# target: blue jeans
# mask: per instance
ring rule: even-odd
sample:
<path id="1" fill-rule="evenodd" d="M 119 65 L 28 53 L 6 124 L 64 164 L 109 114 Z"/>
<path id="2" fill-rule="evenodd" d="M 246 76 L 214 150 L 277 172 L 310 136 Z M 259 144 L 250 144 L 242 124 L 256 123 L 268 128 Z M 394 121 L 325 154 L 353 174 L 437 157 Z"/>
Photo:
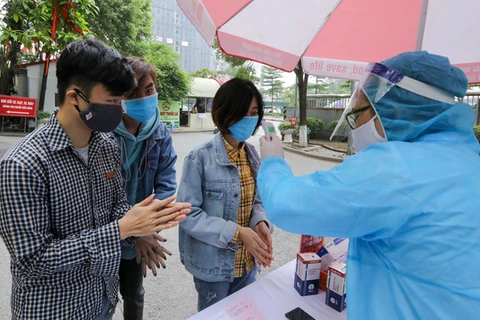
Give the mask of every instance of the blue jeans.
<path id="1" fill-rule="evenodd" d="M 218 282 L 207 282 L 195 277 L 194 278 L 195 287 L 198 294 L 197 310 L 200 311 L 210 306 L 226 297 L 235 292 L 241 289 L 256 280 L 257 269 L 255 266 L 248 274 L 244 269 L 244 274 L 240 277 L 234 278 L 233 282 L 226 281 Z"/>
<path id="2" fill-rule="evenodd" d="M 96 318 L 96 320 L 111 320 L 115 311 L 115 305 L 112 305 L 105 293 L 104 295 L 103 298 L 103 308 L 101 314 L 99 314 Z"/>

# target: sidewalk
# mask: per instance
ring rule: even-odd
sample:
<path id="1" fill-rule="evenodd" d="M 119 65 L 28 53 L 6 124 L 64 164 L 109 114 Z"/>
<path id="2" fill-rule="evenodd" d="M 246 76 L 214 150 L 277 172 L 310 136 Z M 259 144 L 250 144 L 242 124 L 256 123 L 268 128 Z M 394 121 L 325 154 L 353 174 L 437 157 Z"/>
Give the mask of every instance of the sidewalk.
<path id="1" fill-rule="evenodd" d="M 169 132 L 172 134 L 181 133 L 185 133 L 202 132 L 208 132 L 213 133 L 213 129 L 193 129 L 189 127 L 178 127 L 180 128 L 176 128 L 172 131 Z"/>
<path id="2" fill-rule="evenodd" d="M 285 151 L 296 153 L 305 156 L 319 159 L 324 160 L 337 162 L 341 162 L 346 158 L 346 153 L 340 150 L 329 147 L 322 145 L 318 145 L 310 143 L 307 147 L 300 147 L 296 142 L 288 143 L 283 141 L 283 147 Z"/>

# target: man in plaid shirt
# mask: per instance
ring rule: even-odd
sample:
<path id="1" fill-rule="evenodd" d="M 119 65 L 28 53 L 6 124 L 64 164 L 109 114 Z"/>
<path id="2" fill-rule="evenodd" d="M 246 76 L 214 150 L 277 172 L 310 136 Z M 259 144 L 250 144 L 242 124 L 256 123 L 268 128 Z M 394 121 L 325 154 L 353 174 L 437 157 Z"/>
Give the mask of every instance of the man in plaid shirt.
<path id="1" fill-rule="evenodd" d="M 132 70 L 124 58 L 115 50 L 96 40 L 80 40 L 69 44 L 57 62 L 58 92 L 61 106 L 45 126 L 30 134 L 8 152 L 0 163 L 0 233 L 11 255 L 12 289 L 12 319 L 110 319 L 117 303 L 118 271 L 121 255 L 121 241 L 132 236 L 144 236 L 177 225 L 189 211 L 188 204 L 171 204 L 173 197 L 163 200 L 153 200 L 153 195 L 130 209 L 122 187 L 117 146 L 113 137 L 105 133 L 113 130 L 120 122 L 122 115 L 120 101 L 123 95 L 134 87 L 134 78 Z"/>

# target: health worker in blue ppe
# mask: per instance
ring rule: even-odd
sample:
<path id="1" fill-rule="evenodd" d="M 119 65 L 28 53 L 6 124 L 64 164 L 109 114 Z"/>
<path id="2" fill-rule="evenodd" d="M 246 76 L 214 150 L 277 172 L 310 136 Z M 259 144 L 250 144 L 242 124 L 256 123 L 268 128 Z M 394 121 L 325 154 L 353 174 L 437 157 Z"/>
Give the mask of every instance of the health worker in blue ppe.
<path id="1" fill-rule="evenodd" d="M 479 208 L 480 188 L 480 147 L 472 129 L 475 116 L 471 106 L 454 99 L 466 95 L 468 83 L 466 76 L 460 69 L 451 65 L 447 58 L 422 51 L 404 53 L 382 62 L 370 64 L 358 86 L 334 133 L 341 134 L 347 126 L 351 127 L 356 154 L 330 170 L 296 177 L 283 158 L 283 149 L 277 136 L 271 141 L 261 138 L 261 152 L 263 160 L 258 177 L 258 187 L 269 220 L 282 229 L 295 233 L 350 238 L 347 266 L 348 319 L 478 319 L 480 308 L 480 217 Z"/>
<path id="2" fill-rule="evenodd" d="M 123 185 L 130 205 L 134 205 L 154 193 L 156 199 L 165 199 L 174 195 L 176 188 L 176 174 L 175 165 L 177 156 L 172 144 L 172 138 L 165 125 L 161 122 L 156 89 L 157 80 L 155 67 L 145 60 L 137 57 L 130 57 L 126 59 L 134 72 L 137 84 L 133 90 L 126 94 L 121 103 L 124 112 L 121 123 L 113 132 L 120 150 L 121 158 Z M 167 239 L 155 233 L 148 236 L 138 238 L 134 246 L 122 245 L 122 258 L 119 271 L 120 283 L 120 292 L 124 301 L 123 307 L 124 319 L 129 320 L 143 320 L 144 293 L 143 279 L 147 274 L 147 267 L 152 270 L 153 275 L 157 276 L 157 268 L 166 268 L 165 259 L 171 253 L 162 245 Z"/>
<path id="3" fill-rule="evenodd" d="M 182 176 L 178 191 L 178 201 L 187 201 L 192 204 L 192 215 L 180 224 L 179 235 L 179 248 L 181 261 L 188 272 L 192 274 L 196 290 L 198 294 L 197 309 L 201 311 L 255 281 L 260 266 L 266 267 L 270 265 L 273 259 L 273 251 L 271 234 L 272 228 L 267 219 L 256 185 L 256 179 L 261 160 L 254 147 L 246 141 L 252 136 L 262 122 L 264 104 L 261 94 L 252 82 L 244 79 L 234 78 L 223 84 L 215 94 L 212 104 L 212 118 L 219 131 L 214 138 L 193 148 L 184 160 Z"/>

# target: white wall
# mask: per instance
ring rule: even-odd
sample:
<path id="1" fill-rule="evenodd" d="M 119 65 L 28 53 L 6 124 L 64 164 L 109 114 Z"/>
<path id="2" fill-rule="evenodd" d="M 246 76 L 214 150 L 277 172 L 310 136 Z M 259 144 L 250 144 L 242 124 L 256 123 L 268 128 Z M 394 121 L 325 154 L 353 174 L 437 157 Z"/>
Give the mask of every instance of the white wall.
<path id="1" fill-rule="evenodd" d="M 38 101 L 40 98 L 40 92 L 42 80 L 42 75 L 44 68 L 44 64 L 34 64 L 27 67 L 27 73 L 28 81 L 27 87 L 28 92 L 27 96 L 31 98 L 36 98 Z M 55 100 L 55 93 L 57 93 L 56 63 L 51 63 L 49 67 L 49 72 L 47 80 L 47 86 L 45 95 L 44 110 L 52 114 L 55 109 Z"/>

